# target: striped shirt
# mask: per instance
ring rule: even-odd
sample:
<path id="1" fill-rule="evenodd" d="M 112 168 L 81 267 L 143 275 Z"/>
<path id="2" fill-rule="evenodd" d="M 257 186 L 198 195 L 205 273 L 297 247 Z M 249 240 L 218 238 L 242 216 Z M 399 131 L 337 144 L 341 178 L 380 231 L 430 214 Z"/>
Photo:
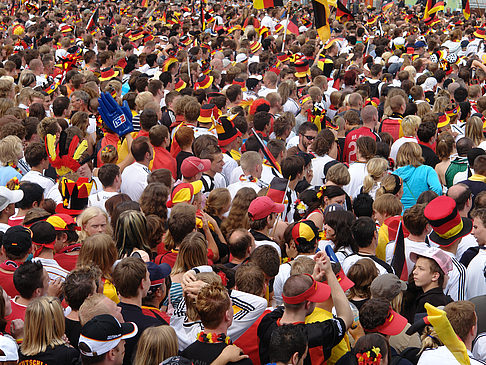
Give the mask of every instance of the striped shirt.
<path id="1" fill-rule="evenodd" d="M 32 261 L 37 262 L 41 262 L 44 268 L 47 272 L 49 276 L 51 282 L 56 280 L 61 277 L 61 281 L 64 281 L 69 273 L 69 271 L 64 269 L 58 264 L 56 260 L 52 259 L 49 259 L 37 257 L 32 260 Z"/>
<path id="2" fill-rule="evenodd" d="M 445 251 L 443 251 L 451 257 L 453 269 L 448 275 L 449 279 L 444 290 L 445 294 L 450 296 L 454 301 L 465 300 L 466 271 L 466 267 L 455 258 L 455 254 Z"/>

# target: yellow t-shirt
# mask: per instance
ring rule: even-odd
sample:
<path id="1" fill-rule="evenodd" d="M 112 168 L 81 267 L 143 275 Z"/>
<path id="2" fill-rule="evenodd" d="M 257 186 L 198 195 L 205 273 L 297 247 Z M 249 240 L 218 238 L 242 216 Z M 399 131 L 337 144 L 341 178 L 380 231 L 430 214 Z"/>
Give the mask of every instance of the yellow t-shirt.
<path id="1" fill-rule="evenodd" d="M 348 335 L 346 333 L 341 342 L 332 349 L 330 358 L 326 362 L 327 365 L 333 365 L 345 354 L 350 351 L 350 347 Z M 306 324 L 310 323 L 321 322 L 334 318 L 333 317 L 332 313 L 328 311 L 321 308 L 316 307 L 312 313 L 306 317 L 305 322 Z M 322 354 L 322 348 L 318 347 L 314 349 L 319 350 L 321 359 L 315 357 L 314 351 L 309 351 L 309 356 L 311 356 L 312 363 L 323 363 Z"/>
<path id="2" fill-rule="evenodd" d="M 107 279 L 105 279 L 103 290 L 103 294 L 107 297 L 113 301 L 117 304 L 118 304 L 120 300 L 119 299 L 115 286 Z"/>

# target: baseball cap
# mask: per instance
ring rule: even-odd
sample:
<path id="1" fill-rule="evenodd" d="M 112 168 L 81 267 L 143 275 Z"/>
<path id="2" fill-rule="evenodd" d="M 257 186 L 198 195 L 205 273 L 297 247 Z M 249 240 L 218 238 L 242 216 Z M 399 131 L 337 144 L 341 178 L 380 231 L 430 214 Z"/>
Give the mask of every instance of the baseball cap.
<path id="1" fill-rule="evenodd" d="M 386 335 L 394 336 L 400 334 L 406 326 L 408 322 L 407 319 L 396 312 L 390 306 L 388 314 L 386 319 L 384 323 L 377 327 L 373 329 L 366 329 L 367 332 L 377 332 Z"/>
<path id="2" fill-rule="evenodd" d="M 438 248 L 428 248 L 427 250 L 421 251 L 410 251 L 410 257 L 411 261 L 415 263 L 419 257 L 425 257 L 434 260 L 439 266 L 445 274 L 449 273 L 453 269 L 452 262 L 451 258 L 442 250 Z"/>
<path id="3" fill-rule="evenodd" d="M 311 275 L 307 274 L 302 274 L 309 277 L 312 279 L 312 283 L 309 288 L 304 291 L 304 292 L 294 296 L 289 297 L 282 295 L 283 301 L 288 304 L 298 304 L 302 303 L 306 301 L 317 303 L 323 302 L 327 300 L 331 293 L 330 287 L 326 284 L 316 281 Z"/>
<path id="4" fill-rule="evenodd" d="M 175 204 L 185 202 L 192 203 L 194 195 L 201 191 L 203 185 L 201 179 L 191 183 L 181 183 L 176 186 L 173 190 L 171 195 L 171 199 L 167 203 L 167 207 L 172 208 Z"/>
<path id="5" fill-rule="evenodd" d="M 45 221 L 40 221 L 33 224 L 30 228 L 32 232 L 32 241 L 35 245 L 39 245 L 43 246 L 47 248 L 54 249 L 54 246 L 56 239 L 57 234 L 55 228 L 49 223 Z"/>
<path id="6" fill-rule="evenodd" d="M 399 279 L 396 275 L 389 273 L 378 276 L 374 279 L 371 284 L 370 288 L 372 297 L 379 298 L 383 298 L 391 302 L 400 292 L 407 289 L 407 284 L 403 281 Z"/>
<path id="7" fill-rule="evenodd" d="M 102 314 L 93 318 L 82 327 L 78 345 L 80 351 L 84 356 L 93 357 L 102 355 L 106 353 L 117 346 L 122 339 L 127 339 L 133 337 L 137 334 L 138 329 L 135 323 L 131 322 L 120 323 L 116 318 L 108 314 Z"/>
<path id="8" fill-rule="evenodd" d="M 7 253 L 16 256 L 21 256 L 29 251 L 32 245 L 32 233 L 29 229 L 19 225 L 20 226 L 14 226 L 9 228 L 4 234 L 2 242 L 5 249 Z"/>
<path id="9" fill-rule="evenodd" d="M 50 223 L 55 229 L 56 231 L 60 231 L 71 230 L 68 226 L 72 224 L 76 224 L 76 223 L 73 217 L 69 215 L 62 213 L 57 213 L 47 218 L 46 222 Z"/>
<path id="10" fill-rule="evenodd" d="M 329 205 L 325 208 L 323 215 L 325 216 L 327 213 L 337 211 L 342 211 L 344 210 L 343 206 L 339 204 L 334 203 Z"/>
<path id="11" fill-rule="evenodd" d="M 189 178 L 193 177 L 199 173 L 204 172 L 209 170 L 212 162 L 208 159 L 200 159 L 194 156 L 190 156 L 183 160 L 181 167 L 181 172 L 184 177 Z"/>
<path id="12" fill-rule="evenodd" d="M 317 228 L 314 222 L 310 220 L 304 220 L 295 224 L 292 230 L 292 237 L 296 245 L 305 244 L 313 242 L 315 243 L 319 237 L 319 233 Z"/>
<path id="13" fill-rule="evenodd" d="M 0 211 L 3 211 L 9 204 L 16 203 L 22 200 L 25 193 L 21 190 L 11 190 L 4 186 L 0 186 Z"/>
<path id="14" fill-rule="evenodd" d="M 17 346 L 14 340 L 6 336 L 2 335 L 0 335 L 0 351 L 4 353 L 0 356 L 0 361 L 2 362 L 13 361 L 18 361 L 19 357 L 18 356 L 18 351 Z"/>
<path id="15" fill-rule="evenodd" d="M 272 199 L 267 196 L 258 197 L 251 202 L 247 212 L 252 220 L 259 220 L 267 217 L 272 213 L 282 213 L 286 207 L 282 204 L 275 203 Z"/>
<path id="16" fill-rule="evenodd" d="M 162 263 L 158 265 L 153 262 L 148 261 L 150 262 L 146 262 L 147 268 L 150 276 L 151 286 L 157 285 L 162 283 L 165 278 L 169 276 L 171 272 L 171 268 L 170 265 L 166 263 Z"/>

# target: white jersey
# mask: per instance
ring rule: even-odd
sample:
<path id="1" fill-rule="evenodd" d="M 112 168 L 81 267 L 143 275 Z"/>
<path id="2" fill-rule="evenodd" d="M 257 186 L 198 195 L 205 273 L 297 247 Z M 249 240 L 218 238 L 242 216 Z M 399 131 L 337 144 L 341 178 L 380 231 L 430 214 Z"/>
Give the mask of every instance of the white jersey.
<path id="1" fill-rule="evenodd" d="M 117 192 L 106 192 L 104 190 L 92 195 L 90 195 L 88 202 L 88 206 L 94 206 L 98 207 L 104 211 L 106 212 L 105 204 L 107 200 L 114 196 L 120 194 Z"/>
<path id="2" fill-rule="evenodd" d="M 350 174 L 350 183 L 344 186 L 343 189 L 353 200 L 360 192 L 361 188 L 363 185 L 364 178 L 367 174 L 366 163 L 360 162 L 355 162 L 350 165 L 348 170 Z"/>
<path id="3" fill-rule="evenodd" d="M 143 191 L 148 184 L 147 182 L 147 178 L 151 171 L 145 166 L 137 162 L 136 162 L 131 165 L 125 168 L 122 174 L 121 192 L 128 195 L 132 200 L 138 202 L 141 196 Z"/>
<path id="4" fill-rule="evenodd" d="M 455 254 L 445 251 L 443 251 L 451 257 L 453 269 L 448 275 L 449 278 L 446 285 L 444 289 L 444 294 L 449 295 L 454 301 L 463 300 L 465 299 L 465 294 L 466 276 L 466 267 L 455 258 Z"/>
<path id="5" fill-rule="evenodd" d="M 267 303 L 266 299 L 247 293 L 236 290 L 232 290 L 230 294 L 234 311 L 233 321 L 227 332 L 232 341 L 236 341 L 263 313 L 267 307 Z M 196 340 L 198 333 L 204 330 L 204 327 L 200 321 L 190 322 L 186 322 L 186 306 L 185 301 L 183 298 L 175 310 L 170 320 L 170 324 L 175 330 L 178 338 L 179 350 L 182 351 Z"/>
<path id="6" fill-rule="evenodd" d="M 50 178 L 45 176 L 39 172 L 31 170 L 24 175 L 23 176 L 21 180 L 23 182 L 25 181 L 39 184 L 44 190 L 44 195 L 46 195 L 55 184 L 54 180 Z"/>
<path id="7" fill-rule="evenodd" d="M 372 260 L 379 272 L 379 276 L 388 273 L 393 273 L 393 268 L 385 262 L 377 258 L 376 256 L 364 255 L 357 253 L 350 255 L 343 260 L 342 264 L 342 268 L 345 274 L 349 271 L 350 267 L 359 260 L 366 258 Z"/>
<path id="8" fill-rule="evenodd" d="M 324 172 L 324 166 L 329 162 L 333 161 L 334 159 L 327 155 L 323 155 L 325 156 L 319 156 L 311 160 L 312 165 L 313 177 L 311 181 L 311 185 L 316 186 L 320 186 L 324 185 L 323 179 L 324 180 L 325 179 Z"/>
<path id="9" fill-rule="evenodd" d="M 445 365 L 458 365 L 460 364 L 454 356 L 449 350 L 446 346 L 439 346 L 438 348 L 425 350 L 421 355 L 417 364 L 418 365 L 440 364 Z M 470 351 L 467 352 L 469 356 L 471 365 L 476 365 L 483 364 L 483 362 L 475 359 Z"/>
<path id="10" fill-rule="evenodd" d="M 467 268 L 466 275 L 466 301 L 474 297 L 486 294 L 486 280 L 485 276 L 486 260 L 486 254 L 485 247 L 481 247 L 478 254 L 472 259 Z"/>

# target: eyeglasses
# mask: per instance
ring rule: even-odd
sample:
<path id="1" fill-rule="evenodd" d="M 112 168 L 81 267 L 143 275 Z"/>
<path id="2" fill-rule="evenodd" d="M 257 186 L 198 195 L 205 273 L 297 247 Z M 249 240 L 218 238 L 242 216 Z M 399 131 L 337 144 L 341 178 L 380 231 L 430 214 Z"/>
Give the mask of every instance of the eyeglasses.
<path id="1" fill-rule="evenodd" d="M 311 141 L 315 139 L 315 136 L 304 135 L 304 136 L 307 140 Z"/>

